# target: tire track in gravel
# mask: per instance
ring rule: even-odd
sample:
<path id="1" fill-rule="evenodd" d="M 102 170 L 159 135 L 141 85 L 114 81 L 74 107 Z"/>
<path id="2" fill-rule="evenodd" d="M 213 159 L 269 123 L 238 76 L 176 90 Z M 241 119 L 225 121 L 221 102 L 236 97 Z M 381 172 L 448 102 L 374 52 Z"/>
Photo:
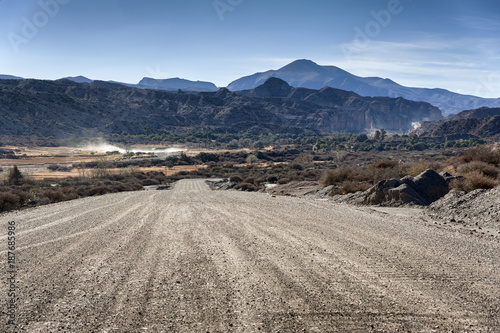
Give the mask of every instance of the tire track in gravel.
<path id="1" fill-rule="evenodd" d="M 74 216 L 79 216 L 90 212 L 93 210 L 106 208 L 113 205 L 122 204 L 124 200 L 132 198 L 135 194 L 132 192 L 124 192 L 116 194 L 107 201 L 100 200 L 100 197 L 88 197 L 76 200 L 72 200 L 65 203 L 64 209 L 54 211 L 51 205 L 45 205 L 29 209 L 29 214 L 25 214 L 26 211 L 17 211 L 10 213 L 14 215 L 23 215 L 23 225 L 21 226 L 21 231 L 25 229 L 30 232 L 37 227 L 43 227 L 44 226 L 43 222 L 51 223 L 64 221 L 72 217 L 72 214 L 77 214 Z M 83 205 L 91 205 L 96 207 L 83 212 L 76 212 L 73 210 L 80 208 Z"/>
<path id="2" fill-rule="evenodd" d="M 251 237 L 261 242 L 254 253 L 245 246 L 238 248 L 239 258 L 236 262 L 245 262 L 259 256 L 253 268 L 260 267 L 261 276 L 267 276 L 275 291 L 281 289 L 279 294 L 287 294 L 285 302 L 289 307 L 282 310 L 283 313 L 292 314 L 292 317 L 281 318 L 285 326 L 281 329 L 292 329 L 288 326 L 293 320 L 295 329 L 301 321 L 301 329 L 307 327 L 321 331 L 327 330 L 330 324 L 318 325 L 318 317 L 337 317 L 334 321 L 340 321 L 346 312 L 341 308 L 337 307 L 334 303 L 341 304 L 349 299 L 351 312 L 376 317 L 383 304 L 376 299 L 369 301 L 377 305 L 370 309 L 364 309 L 353 301 L 357 299 L 366 299 L 370 293 L 362 288 L 365 281 L 359 282 L 352 278 L 353 274 L 346 274 L 345 268 L 338 271 L 340 272 L 331 271 L 331 262 L 321 268 L 328 274 L 323 274 L 317 269 L 319 257 L 324 250 L 316 252 L 311 244 L 305 243 L 298 237 L 292 237 L 268 232 L 259 226 L 255 226 Z M 331 290 L 332 281 L 336 284 L 360 284 L 351 288 L 348 294 L 341 293 Z M 395 306 L 390 311 L 400 322 L 403 317 L 416 316 L 408 312 L 403 312 Z M 359 318 L 351 314 L 351 322 L 343 322 L 343 327 L 349 327 L 349 329 L 359 329 L 356 323 Z M 301 258 L 300 253 L 306 250 L 315 253 L 305 258 Z M 242 233 L 239 229 L 231 239 L 233 243 Z M 336 268 L 346 266 L 346 262 L 337 263 Z M 285 244 L 286 251 L 274 244 Z M 257 219 L 272 223 L 272 219 L 263 219 L 260 217 Z M 307 317 L 314 318 L 313 322 L 308 322 Z M 324 300 L 324 294 L 328 294 L 328 301 Z M 273 320 L 274 324 L 279 317 L 275 316 Z M 247 214 L 236 214 L 240 216 L 250 216 Z M 248 220 L 245 225 L 252 224 Z M 269 249 L 269 251 L 262 251 L 262 249 Z M 283 229 L 284 234 L 289 233 Z M 227 213 L 228 217 L 233 215 Z M 422 317 L 426 315 L 416 315 Z"/>
<path id="3" fill-rule="evenodd" d="M 112 215 L 105 218 L 100 214 L 93 217 L 93 223 L 98 226 L 82 233 L 75 241 L 71 234 L 67 237 L 55 237 L 56 241 L 50 239 L 44 246 L 27 247 L 19 252 L 20 258 L 40 258 L 32 271 L 27 272 L 22 285 L 29 296 L 25 305 L 26 309 L 22 312 L 30 315 L 30 324 L 24 328 L 28 331 L 60 330 L 75 331 L 71 329 L 72 321 L 78 318 L 79 311 L 63 312 L 76 303 L 79 310 L 86 308 L 80 305 L 84 304 L 75 291 L 84 289 L 84 294 L 93 295 L 96 290 L 98 279 L 94 279 L 84 288 L 79 288 L 78 281 L 99 269 L 99 262 L 105 260 L 108 251 L 114 248 L 113 244 L 120 245 L 116 242 L 119 238 L 115 235 L 121 233 L 132 242 L 136 239 L 130 236 L 138 226 L 130 218 L 136 211 L 140 215 L 147 211 L 141 203 L 136 202 L 136 204 L 108 212 Z M 91 306 L 90 313 L 95 313 L 100 304 L 94 303 L 91 297 L 85 297 L 85 303 Z M 101 235 L 110 233 L 116 236 L 111 239 L 102 239 Z M 90 318 L 89 314 L 85 313 L 81 318 Z M 65 320 L 61 319 L 64 314 L 69 315 Z M 75 318 L 71 319 L 72 312 L 76 312 Z M 20 267 L 25 266 L 21 262 Z M 97 262 L 95 257 L 100 258 Z M 68 283 L 59 283 L 63 281 Z"/>
<path id="4" fill-rule="evenodd" d="M 373 261 L 372 265 L 368 265 L 364 263 L 360 264 L 356 262 L 356 258 L 347 261 L 343 259 L 341 267 L 345 270 L 346 266 L 351 268 L 350 276 L 352 280 L 359 280 L 359 285 L 357 289 L 362 290 L 363 297 L 359 299 L 366 298 L 370 294 L 370 290 L 366 290 L 365 285 L 372 280 L 378 282 L 369 286 L 373 289 L 384 290 L 390 282 L 391 289 L 396 289 L 397 284 L 401 284 L 405 287 L 405 284 L 411 283 L 415 284 L 413 272 L 405 271 L 406 262 L 400 260 L 399 256 L 386 261 L 384 256 L 375 256 L 370 252 L 373 252 L 373 243 L 371 248 L 366 247 L 364 243 L 352 240 L 352 236 L 345 235 L 337 239 L 335 243 L 345 243 L 346 238 L 349 242 L 350 247 L 349 252 L 355 250 L 359 257 L 368 258 L 373 257 L 379 261 Z M 443 290 L 441 285 L 441 289 L 435 288 L 440 292 L 432 292 L 432 287 L 425 286 L 427 292 L 431 290 L 431 295 L 424 296 L 420 293 L 422 288 L 418 281 L 412 288 L 403 288 L 397 292 L 394 298 L 401 297 L 401 293 L 408 294 L 406 298 L 408 303 L 416 303 L 415 298 L 420 301 L 418 305 L 421 309 L 431 302 L 440 304 L 434 305 L 436 308 L 447 309 L 450 305 L 450 299 L 456 298 L 456 302 L 454 305 L 458 312 L 452 313 L 448 313 L 448 321 L 459 321 L 460 317 L 464 315 L 465 310 L 463 306 L 463 299 L 459 299 L 455 297 L 456 290 L 451 290 L 446 297 L 442 297 Z M 270 210 L 265 209 L 261 209 L 257 211 L 252 211 L 249 207 L 243 205 L 241 211 L 235 212 L 233 207 L 230 214 L 228 209 L 225 213 L 229 216 L 231 215 L 248 217 L 253 215 L 259 221 L 265 221 L 265 226 L 262 228 L 266 230 L 267 236 L 271 235 L 268 230 L 275 230 L 273 227 L 273 217 L 269 215 Z M 451 274 L 456 274 L 459 276 L 454 276 L 447 274 L 440 276 L 431 270 L 426 275 L 425 272 L 426 270 L 424 266 L 419 267 L 421 272 L 428 277 L 424 279 L 429 281 L 436 280 L 445 280 L 444 282 L 448 283 L 451 281 L 460 280 L 463 274 L 459 274 L 471 266 L 461 265 Z M 283 238 L 275 243 L 279 244 L 289 238 L 290 230 L 282 231 L 280 235 L 276 234 L 275 237 L 269 239 Z M 291 239 L 295 243 L 300 242 L 300 238 L 304 233 L 305 227 L 300 225 L 300 232 L 294 234 Z M 429 316 L 433 313 L 416 314 L 409 310 L 415 311 L 415 308 L 406 310 L 405 312 L 411 314 L 410 316 L 417 316 L 422 317 Z M 491 290 L 489 290 L 489 297 L 482 297 L 483 301 L 487 302 L 496 299 L 496 294 L 491 295 Z M 304 242 L 304 249 L 313 247 L 312 243 Z M 383 241 L 383 238 L 374 234 L 369 234 L 370 238 L 377 238 Z M 315 281 L 315 276 L 310 276 L 306 277 L 306 281 Z M 427 256 L 427 263 L 434 261 L 432 256 Z M 320 250 L 315 252 L 321 255 L 327 250 L 319 249 Z M 346 258 L 346 248 L 342 249 L 343 258 Z M 279 221 L 287 220 L 282 216 L 274 220 Z M 404 306 L 395 304 L 397 309 L 404 309 Z M 446 298 L 448 301 L 439 303 L 440 298 Z M 490 289 L 483 286 L 478 289 L 484 291 Z M 490 316 L 490 318 L 480 318 L 482 321 L 494 318 Z M 481 299 L 480 295 L 475 295 L 477 299 Z M 315 237 L 314 243 L 318 241 L 318 237 Z M 384 282 L 382 284 L 378 283 L 380 279 Z M 265 239 L 261 234 L 258 238 Z M 326 271 L 328 270 L 316 270 L 317 272 Z M 395 254 L 398 255 L 397 251 L 391 251 Z M 372 267 L 377 269 L 372 272 Z M 404 256 L 404 250 L 400 253 Z M 375 308 L 381 309 L 380 305 Z M 410 257 L 411 261 L 416 259 Z M 466 320 L 467 325 L 470 320 Z M 291 243 L 289 248 L 293 247 Z M 388 296 L 382 294 L 382 297 Z M 386 237 L 385 241 L 389 240 Z M 439 263 L 434 266 L 439 266 Z M 469 277 L 474 276 L 469 274 Z"/>
<path id="5" fill-rule="evenodd" d="M 443 230 L 402 217 L 397 217 L 368 210 L 325 202 L 232 191 L 212 192 L 201 180 L 179 181 L 171 191 L 149 191 L 111 195 L 57 204 L 19 212 L 0 215 L 0 224 L 5 231 L 7 220 L 17 220 L 20 227 L 19 246 L 19 304 L 17 332 L 237 332 L 428 331 L 495 331 L 500 325 L 497 314 L 500 309 L 500 244 L 495 241 Z M 0 287 L 5 289 L 6 283 L 3 278 Z"/>

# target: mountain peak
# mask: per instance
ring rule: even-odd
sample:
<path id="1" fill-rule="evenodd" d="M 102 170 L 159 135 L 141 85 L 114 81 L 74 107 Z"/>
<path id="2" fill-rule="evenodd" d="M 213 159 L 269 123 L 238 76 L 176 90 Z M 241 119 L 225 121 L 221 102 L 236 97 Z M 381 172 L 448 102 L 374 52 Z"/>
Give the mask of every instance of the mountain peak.
<path id="1" fill-rule="evenodd" d="M 320 69 L 320 70 L 323 68 L 316 63 L 310 60 L 306 59 L 301 59 L 299 60 L 293 61 L 293 62 L 281 68 L 280 70 L 297 71 L 312 71 Z"/>

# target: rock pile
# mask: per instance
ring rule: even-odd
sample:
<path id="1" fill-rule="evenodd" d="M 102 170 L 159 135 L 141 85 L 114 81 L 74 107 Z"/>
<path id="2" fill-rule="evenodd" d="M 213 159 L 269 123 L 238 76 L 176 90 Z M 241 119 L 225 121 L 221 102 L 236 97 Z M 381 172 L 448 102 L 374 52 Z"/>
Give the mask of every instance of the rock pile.
<path id="1" fill-rule="evenodd" d="M 456 223 L 480 229 L 493 229 L 500 233 L 500 186 L 489 190 L 479 189 L 465 194 L 455 190 L 450 191 L 445 197 L 435 202 L 426 209 L 427 215 L 435 219 L 447 222 L 452 224 Z"/>
<path id="2" fill-rule="evenodd" d="M 401 179 L 391 179 L 381 181 L 366 191 L 342 196 L 334 196 L 334 200 L 349 203 L 369 205 L 392 206 L 409 206 L 414 205 L 427 206 L 446 195 L 449 191 L 449 182 L 454 178 L 446 173 L 439 174 L 433 170 L 429 169 L 415 177 L 407 176 Z"/>
<path id="3" fill-rule="evenodd" d="M 228 190 L 234 188 L 237 184 L 236 182 L 232 182 L 223 180 L 207 180 L 206 182 L 212 190 Z"/>

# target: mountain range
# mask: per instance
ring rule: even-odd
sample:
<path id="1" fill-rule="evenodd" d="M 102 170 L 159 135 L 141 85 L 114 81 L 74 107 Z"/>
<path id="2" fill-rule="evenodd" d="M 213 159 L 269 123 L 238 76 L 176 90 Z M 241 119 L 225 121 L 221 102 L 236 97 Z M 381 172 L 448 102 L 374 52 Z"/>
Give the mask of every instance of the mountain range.
<path id="1" fill-rule="evenodd" d="M 490 99 L 454 93 L 444 89 L 434 89 L 405 87 L 391 80 L 378 77 L 362 77 L 356 76 L 335 66 L 321 66 L 309 60 L 297 60 L 277 70 L 272 70 L 240 78 L 229 84 L 227 88 L 232 91 L 252 89 L 260 85 L 271 77 L 279 77 L 294 87 L 301 87 L 313 89 L 320 89 L 326 86 L 354 92 L 362 96 L 373 96 L 402 97 L 409 100 L 418 101 L 424 101 L 440 108 L 445 116 L 458 113 L 463 110 L 474 109 L 485 106 L 492 107 L 500 107 L 500 98 Z"/>
<path id="2" fill-rule="evenodd" d="M 0 80 L 0 135 L 30 136 L 63 138 L 115 133 L 144 134 L 177 130 L 231 132 L 270 133 L 338 132 L 357 133 L 383 128 L 389 131 L 406 132 L 419 122 L 427 120 L 432 121 L 443 119 L 440 110 L 428 103 L 411 101 L 401 98 L 375 97 L 364 97 L 352 92 L 326 87 L 319 90 L 292 87 L 281 79 L 271 78 L 254 89 L 232 92 L 225 88 L 212 92 L 187 93 L 135 88 L 109 82 L 95 81 L 88 83 L 79 83 L 69 79 L 52 81 L 38 80 Z"/>
<path id="3" fill-rule="evenodd" d="M 116 81 L 105 81 L 111 83 L 118 84 L 129 87 L 133 87 L 143 89 L 148 89 L 172 91 L 182 90 L 188 92 L 218 91 L 218 87 L 214 84 L 210 82 L 198 81 L 192 81 L 178 78 L 162 79 L 156 79 L 145 77 L 137 84 L 133 84 Z M 79 83 L 91 84 L 94 80 L 88 78 L 80 75 L 81 76 L 64 77 L 59 80 L 68 80 Z M 24 78 L 10 75 L 0 75 L 0 80 L 24 80 Z"/>
<path id="4" fill-rule="evenodd" d="M 309 60 L 297 60 L 277 70 L 272 70 L 243 77 L 232 82 L 226 87 L 229 91 L 251 90 L 261 85 L 269 78 L 276 77 L 286 81 L 290 86 L 298 88 L 321 89 L 325 87 L 330 87 L 354 92 L 361 96 L 372 97 L 378 96 L 395 98 L 400 97 L 410 100 L 427 102 L 439 108 L 446 117 L 464 110 L 476 109 L 482 107 L 500 107 L 500 98 L 484 98 L 454 93 L 444 89 L 434 89 L 407 87 L 399 84 L 391 80 L 378 77 L 360 77 L 334 66 L 321 66 Z M 218 89 L 216 85 L 210 82 L 184 80 L 179 78 L 163 79 L 156 79 L 144 77 L 139 83 L 134 84 L 112 81 L 108 82 L 136 88 L 172 91 L 182 90 L 188 92 L 212 92 Z M 76 82 L 89 84 L 94 80 L 81 76 L 63 78 Z M 0 79 L 22 79 L 22 78 L 5 75 L 0 75 Z"/>

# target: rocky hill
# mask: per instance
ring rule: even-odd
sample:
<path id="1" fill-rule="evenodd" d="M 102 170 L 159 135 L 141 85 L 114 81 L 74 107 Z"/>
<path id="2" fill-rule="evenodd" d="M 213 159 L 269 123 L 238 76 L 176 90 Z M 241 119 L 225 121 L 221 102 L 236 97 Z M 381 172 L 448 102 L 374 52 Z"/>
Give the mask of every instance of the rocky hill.
<path id="1" fill-rule="evenodd" d="M 309 60 L 297 60 L 277 70 L 272 70 L 243 77 L 234 81 L 228 85 L 228 90 L 235 91 L 252 89 L 264 83 L 268 78 L 275 77 L 282 79 L 294 87 L 301 87 L 313 89 L 320 89 L 324 87 L 330 87 L 354 92 L 362 96 L 383 96 L 395 98 L 400 97 L 414 101 L 425 101 L 441 109 L 445 115 L 455 114 L 463 110 L 478 108 L 483 106 L 500 107 L 500 98 L 490 99 L 454 93 L 444 89 L 434 89 L 407 87 L 399 84 L 391 80 L 378 77 L 360 77 L 334 66 L 321 66 Z"/>
<path id="2" fill-rule="evenodd" d="M 446 138 L 450 139 L 465 138 L 471 138 L 475 137 L 482 138 L 500 138 L 500 108 L 490 108 L 485 107 L 477 109 L 464 111 L 448 119 L 436 122 L 424 122 L 416 133 L 425 136 Z"/>
<path id="3" fill-rule="evenodd" d="M 69 80 L 48 81 L 34 80 L 0 80 L 0 135 L 69 137 L 94 135 L 98 133 L 121 133 L 140 134 L 184 128 L 186 129 L 257 133 L 314 131 L 319 132 L 347 132 L 358 133 L 366 130 L 383 128 L 403 132 L 412 128 L 412 123 L 424 120 L 442 120 L 441 110 L 427 103 L 414 102 L 399 98 L 394 99 L 383 97 L 374 98 L 362 97 L 354 93 L 331 88 L 316 90 L 290 87 L 286 82 L 278 79 L 271 79 L 255 89 L 235 93 L 223 88 L 215 92 L 184 93 L 132 88 L 101 81 L 93 81 L 89 83 L 79 83 Z"/>

